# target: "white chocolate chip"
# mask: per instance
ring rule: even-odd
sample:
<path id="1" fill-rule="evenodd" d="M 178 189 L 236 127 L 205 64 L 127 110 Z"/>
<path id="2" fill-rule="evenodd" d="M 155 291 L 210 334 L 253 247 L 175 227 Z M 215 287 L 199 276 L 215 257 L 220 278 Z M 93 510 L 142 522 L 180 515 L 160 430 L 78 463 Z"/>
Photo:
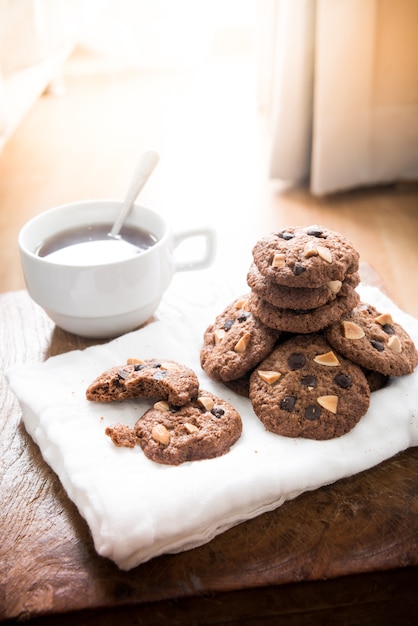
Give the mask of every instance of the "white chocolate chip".
<path id="1" fill-rule="evenodd" d="M 338 280 L 333 280 L 335 281 L 331 281 L 328 283 L 328 287 L 333 294 L 337 294 L 341 289 L 342 285 L 342 281 Z"/>
<path id="2" fill-rule="evenodd" d="M 365 336 L 365 332 L 360 326 L 353 322 L 349 321 L 344 321 L 342 322 L 344 337 L 351 340 L 360 339 Z"/>
<path id="3" fill-rule="evenodd" d="M 281 377 L 281 373 L 276 371 L 258 370 L 258 374 L 261 379 L 265 382 L 270 385 L 274 384 Z"/>
<path id="4" fill-rule="evenodd" d="M 234 351 L 239 353 L 243 353 L 246 351 L 251 339 L 251 334 L 247 332 L 241 337 L 235 345 L 234 347 Z"/>
<path id="5" fill-rule="evenodd" d="M 199 432 L 199 428 L 195 425 L 188 422 L 183 425 L 189 434 L 193 434 Z"/>
<path id="6" fill-rule="evenodd" d="M 214 399 L 209 396 L 201 396 L 197 398 L 197 402 L 205 409 L 210 412 L 214 406 Z"/>
<path id="7" fill-rule="evenodd" d="M 177 363 L 169 362 L 163 362 L 161 365 L 161 369 L 173 371 L 179 371 L 182 369 L 181 368 Z"/>
<path id="8" fill-rule="evenodd" d="M 317 355 L 314 359 L 315 362 L 321 365 L 330 366 L 338 366 L 339 362 L 336 356 L 333 351 L 329 351 L 329 352 L 323 354 Z"/>
<path id="9" fill-rule="evenodd" d="M 325 395 L 327 396 L 322 396 L 317 398 L 317 402 L 324 408 L 334 414 L 337 412 L 338 400 L 338 396 L 334 395 Z"/>
<path id="10" fill-rule="evenodd" d="M 235 304 L 235 307 L 238 309 L 248 310 L 248 298 L 241 298 L 243 299 L 239 299 Z"/>
<path id="11" fill-rule="evenodd" d="M 224 329 L 216 329 L 214 332 L 214 341 L 215 345 L 218 345 L 222 340 L 225 336 L 226 332 Z"/>
<path id="12" fill-rule="evenodd" d="M 153 408 L 159 411 L 164 412 L 169 410 L 170 408 L 169 403 L 163 400 L 156 402 L 153 406 Z"/>
<path id="13" fill-rule="evenodd" d="M 281 253 L 275 253 L 271 264 L 273 268 L 279 268 L 284 266 L 285 264 L 285 254 Z"/>
<path id="14" fill-rule="evenodd" d="M 167 428 L 162 424 L 156 424 L 152 429 L 151 433 L 151 437 L 158 443 L 160 443 L 165 446 L 169 444 L 170 440 L 170 434 Z"/>
<path id="15" fill-rule="evenodd" d="M 318 255 L 318 251 L 315 242 L 311 241 L 309 241 L 305 244 L 304 249 L 304 257 L 307 258 Z"/>
<path id="16" fill-rule="evenodd" d="M 387 324 L 393 324 L 393 320 L 391 314 L 387 313 L 379 315 L 375 319 L 374 317 L 374 321 L 382 326 L 386 325 Z"/>
<path id="17" fill-rule="evenodd" d="M 399 337 L 395 335 L 392 335 L 389 339 L 387 344 L 389 349 L 396 354 L 400 354 L 402 351 L 402 346 Z"/>
<path id="18" fill-rule="evenodd" d="M 317 252 L 320 257 L 325 261 L 328 263 L 332 263 L 333 259 L 332 260 L 332 255 L 330 250 L 324 246 L 317 245 Z"/>

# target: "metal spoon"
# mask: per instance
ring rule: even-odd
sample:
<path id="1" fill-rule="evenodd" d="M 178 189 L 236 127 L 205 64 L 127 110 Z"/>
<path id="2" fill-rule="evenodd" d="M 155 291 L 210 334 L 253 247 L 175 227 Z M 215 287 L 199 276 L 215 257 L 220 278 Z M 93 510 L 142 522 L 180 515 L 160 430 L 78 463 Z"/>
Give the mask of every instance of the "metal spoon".
<path id="1" fill-rule="evenodd" d="M 142 189 L 153 171 L 159 160 L 159 157 L 157 153 L 153 151 L 147 151 L 142 156 L 131 181 L 123 204 L 119 214 L 112 227 L 109 233 L 109 237 L 118 237 L 125 220 L 129 214 L 136 199 Z"/>

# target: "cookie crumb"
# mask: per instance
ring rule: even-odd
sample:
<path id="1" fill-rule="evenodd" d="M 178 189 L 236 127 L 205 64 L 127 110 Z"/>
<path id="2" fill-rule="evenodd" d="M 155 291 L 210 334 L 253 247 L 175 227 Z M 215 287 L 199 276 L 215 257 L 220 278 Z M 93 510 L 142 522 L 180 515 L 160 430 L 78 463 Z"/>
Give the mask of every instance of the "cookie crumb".
<path id="1" fill-rule="evenodd" d="M 117 447 L 121 447 L 134 448 L 136 444 L 136 435 L 133 429 L 128 426 L 123 424 L 117 423 L 116 425 L 110 426 L 105 429 L 105 434 L 110 437 L 112 441 Z"/>

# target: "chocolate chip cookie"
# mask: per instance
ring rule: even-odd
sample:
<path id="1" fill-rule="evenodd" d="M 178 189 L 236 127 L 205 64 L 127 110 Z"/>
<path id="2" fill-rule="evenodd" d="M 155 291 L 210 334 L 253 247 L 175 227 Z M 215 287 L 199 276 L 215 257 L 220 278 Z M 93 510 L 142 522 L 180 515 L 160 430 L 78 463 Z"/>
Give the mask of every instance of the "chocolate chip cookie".
<path id="1" fill-rule="evenodd" d="M 282 309 L 275 307 L 265 300 L 261 299 L 253 292 L 248 299 L 248 307 L 259 320 L 266 326 L 281 331 L 285 331 L 293 333 L 311 333 L 316 332 L 326 327 L 356 306 L 360 299 L 358 293 L 354 289 L 347 287 L 346 295 L 338 296 L 330 302 L 314 309 L 306 310 Z"/>
<path id="2" fill-rule="evenodd" d="M 418 353 L 413 341 L 401 325 L 395 322 L 390 314 L 380 312 L 370 304 L 362 303 L 340 319 L 333 323 L 325 331 L 328 342 L 337 350 L 347 358 L 363 367 L 385 375 L 398 376 L 409 374 L 414 370 L 418 362 Z"/>
<path id="3" fill-rule="evenodd" d="M 146 360 L 134 359 L 129 359 L 127 364 L 109 369 L 103 373 L 91 383 L 86 391 L 86 397 L 89 401 L 104 402 L 111 402 L 143 397 L 165 399 L 176 406 L 182 406 L 196 396 L 199 388 L 199 381 L 193 370 L 174 361 L 151 359 Z"/>
<path id="4" fill-rule="evenodd" d="M 338 295 L 342 296 L 346 295 L 360 283 L 360 277 L 358 272 L 346 276 L 343 281 L 338 280 L 330 281 L 326 284 L 315 288 L 305 288 L 289 287 L 275 283 L 268 279 L 259 272 L 254 262 L 247 273 L 247 284 L 258 297 L 281 309 L 287 309 L 308 310 L 317 308 L 334 300 Z"/>
<path id="5" fill-rule="evenodd" d="M 249 398 L 249 384 L 251 375 L 253 372 L 253 368 L 245 374 L 239 378 L 234 380 L 228 381 L 223 381 L 223 384 L 235 393 L 243 397 Z"/>
<path id="6" fill-rule="evenodd" d="M 359 263 L 359 255 L 349 240 L 340 234 L 320 226 L 310 226 L 305 228 L 293 227 L 279 231 L 259 240 L 254 246 L 252 251 L 254 262 L 260 273 L 272 282 L 289 287 L 306 288 L 317 288 L 327 284 L 331 281 L 343 281 L 345 277 L 358 271 Z"/>
<path id="7" fill-rule="evenodd" d="M 205 331 L 203 344 L 200 354 L 200 360 L 203 370 L 213 379 L 224 382 L 237 379 L 243 376 L 265 357 L 272 349 L 280 334 L 277 330 L 267 327 L 248 310 L 248 296 L 246 295 L 233 301 L 215 320 Z"/>
<path id="8" fill-rule="evenodd" d="M 385 387 L 388 382 L 390 377 L 379 372 L 374 371 L 362 368 L 367 380 L 371 392 L 377 391 Z"/>
<path id="9" fill-rule="evenodd" d="M 338 437 L 350 431 L 367 411 L 370 400 L 370 389 L 361 368 L 334 351 L 321 334 L 296 336 L 277 346 L 273 351 L 256 369 L 250 377 L 250 397 L 255 413 L 269 431 L 289 437 L 301 437 L 322 440 Z"/>
<path id="10" fill-rule="evenodd" d="M 239 439 L 242 431 L 242 423 L 240 415 L 230 404 L 207 391 L 200 390 L 196 399 L 181 407 L 174 407 L 166 402 L 158 402 L 141 417 L 135 424 L 134 431 L 139 444 L 148 458 L 158 463 L 173 465 L 178 465 L 184 462 L 218 457 L 228 452 L 233 444 Z"/>

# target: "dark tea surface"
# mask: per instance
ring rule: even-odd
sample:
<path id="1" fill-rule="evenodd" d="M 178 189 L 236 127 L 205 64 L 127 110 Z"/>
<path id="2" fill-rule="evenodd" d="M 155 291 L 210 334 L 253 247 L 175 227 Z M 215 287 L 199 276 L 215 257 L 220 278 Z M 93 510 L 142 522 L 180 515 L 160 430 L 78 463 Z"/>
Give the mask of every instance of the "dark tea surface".
<path id="1" fill-rule="evenodd" d="M 132 257 L 152 247 L 157 241 L 156 237 L 143 229 L 127 225 L 122 228 L 120 234 L 117 238 L 108 236 L 113 224 L 96 224 L 69 229 L 61 232 L 42 243 L 35 252 L 39 257 L 46 257 L 53 262 L 77 265 L 88 265 L 110 263 Z"/>

